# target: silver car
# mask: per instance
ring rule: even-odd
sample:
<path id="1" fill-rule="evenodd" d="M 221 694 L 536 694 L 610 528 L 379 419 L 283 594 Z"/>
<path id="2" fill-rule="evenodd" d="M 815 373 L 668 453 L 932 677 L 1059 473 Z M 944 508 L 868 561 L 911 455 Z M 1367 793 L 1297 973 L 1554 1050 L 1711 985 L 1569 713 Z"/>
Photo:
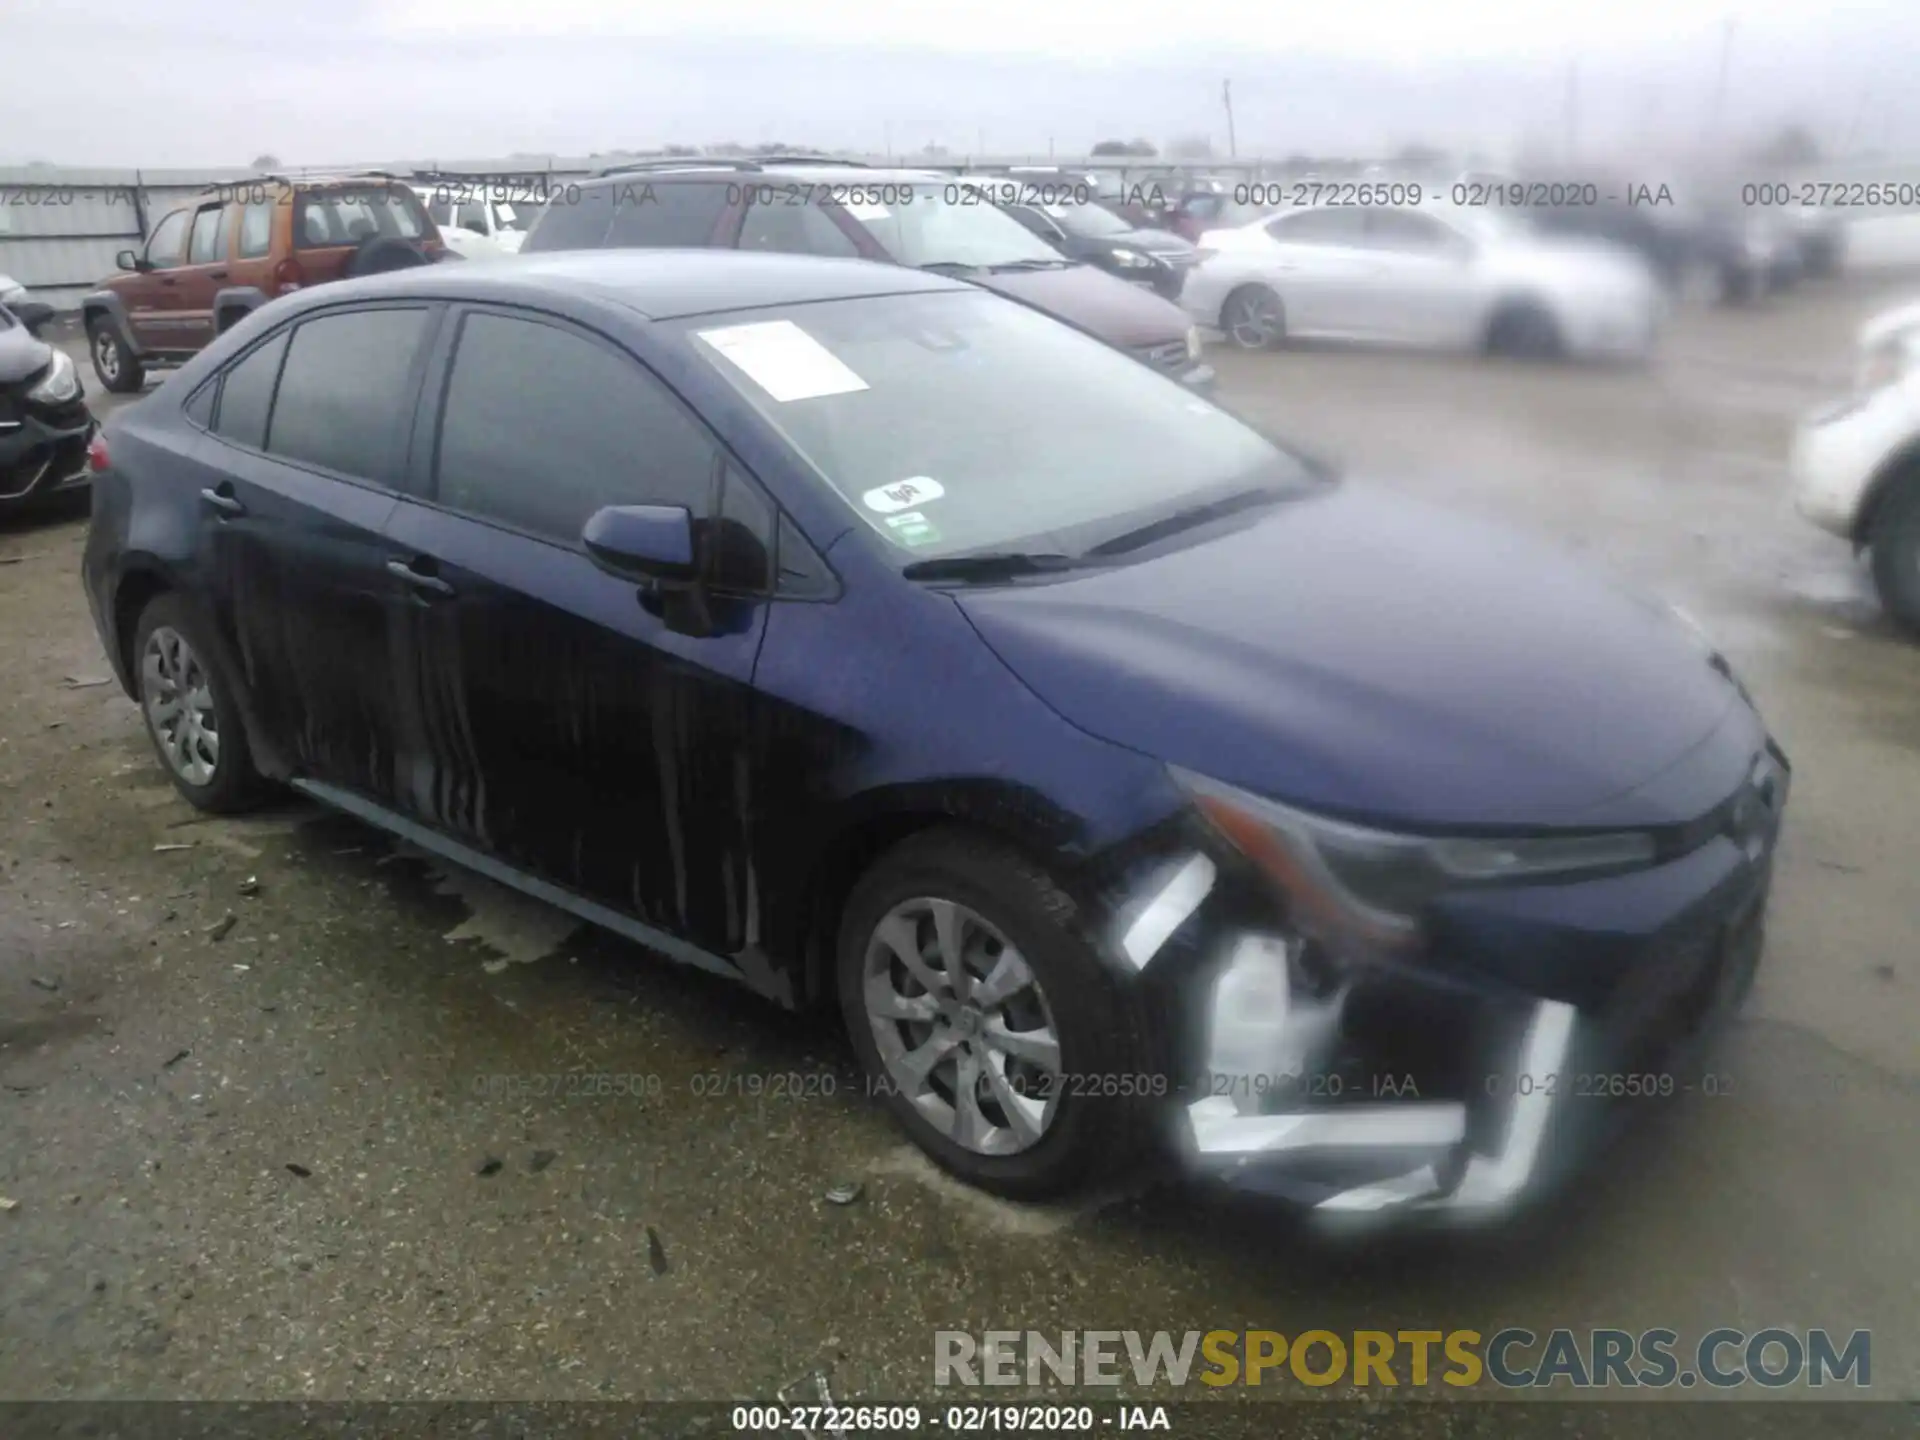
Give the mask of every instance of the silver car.
<path id="1" fill-rule="evenodd" d="M 1201 236 L 1201 262 L 1189 274 L 1179 301 L 1197 322 L 1217 329 L 1242 348 L 1263 349 L 1297 338 L 1536 356 L 1639 358 L 1651 352 L 1665 307 L 1657 283 L 1643 262 L 1624 249 L 1599 242 L 1564 240 L 1540 235 L 1503 213 L 1458 207 L 1313 206 L 1297 208 Z"/>

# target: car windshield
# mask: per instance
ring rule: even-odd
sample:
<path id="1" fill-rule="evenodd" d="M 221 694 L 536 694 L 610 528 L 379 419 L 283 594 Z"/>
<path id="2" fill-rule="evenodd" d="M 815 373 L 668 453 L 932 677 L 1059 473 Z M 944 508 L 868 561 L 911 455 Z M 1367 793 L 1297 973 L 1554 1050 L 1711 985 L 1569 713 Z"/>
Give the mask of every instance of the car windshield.
<path id="1" fill-rule="evenodd" d="M 1086 238 L 1102 238 L 1132 233 L 1133 227 L 1099 203 L 1087 202 L 1078 204 L 1043 205 L 1039 208 L 1070 234 Z"/>
<path id="2" fill-rule="evenodd" d="M 1155 519 L 1247 489 L 1287 489 L 1312 483 L 1304 464 L 1220 408 L 1113 348 L 1016 303 L 980 291 L 873 297 L 694 318 L 683 323 L 701 354 L 804 456 L 861 520 L 898 549 L 901 564 L 984 551 L 1036 551 L 1076 556 Z"/>
<path id="3" fill-rule="evenodd" d="M 1032 262 L 1064 263 L 1059 253 L 998 208 L 983 192 L 954 183 L 929 182 L 906 185 L 876 185 L 865 187 L 893 202 L 885 204 L 848 201 L 847 212 L 867 229 L 893 259 L 908 266 L 958 266 L 983 268 Z"/>
<path id="4" fill-rule="evenodd" d="M 531 200 L 497 202 L 495 207 L 497 226 L 503 230 L 523 232 L 529 231 L 543 208 L 542 202 Z"/>

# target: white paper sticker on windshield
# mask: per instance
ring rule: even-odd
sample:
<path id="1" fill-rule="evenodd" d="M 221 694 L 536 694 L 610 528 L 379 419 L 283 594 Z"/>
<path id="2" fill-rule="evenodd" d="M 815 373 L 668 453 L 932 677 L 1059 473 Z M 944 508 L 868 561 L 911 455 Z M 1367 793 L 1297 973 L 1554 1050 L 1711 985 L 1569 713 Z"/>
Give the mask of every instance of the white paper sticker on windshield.
<path id="1" fill-rule="evenodd" d="M 881 514 L 891 514 L 941 498 L 945 493 L 942 484 L 928 477 L 915 476 L 894 484 L 871 489 L 862 496 L 862 503 L 869 509 Z"/>
<path id="2" fill-rule="evenodd" d="M 867 383 L 817 340 L 793 322 L 784 320 L 701 331 L 697 335 L 754 381 L 775 400 L 783 403 L 869 389 Z"/>
<path id="3" fill-rule="evenodd" d="M 890 213 L 886 206 L 869 201 L 848 200 L 843 207 L 851 217 L 863 222 L 889 219 Z"/>

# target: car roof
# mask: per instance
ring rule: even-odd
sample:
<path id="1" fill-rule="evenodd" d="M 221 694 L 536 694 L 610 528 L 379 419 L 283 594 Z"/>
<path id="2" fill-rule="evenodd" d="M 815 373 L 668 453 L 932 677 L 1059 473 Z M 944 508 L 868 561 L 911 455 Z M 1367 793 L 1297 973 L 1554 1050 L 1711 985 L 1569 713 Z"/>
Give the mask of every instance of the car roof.
<path id="1" fill-rule="evenodd" d="M 516 301 L 546 291 L 611 299 L 650 319 L 669 319 L 768 306 L 912 293 L 967 291 L 975 289 L 961 281 L 906 267 L 867 261 L 710 248 L 565 251 L 516 256 L 484 264 L 468 262 L 412 268 L 315 287 L 306 293 L 316 304 L 348 299 L 405 297 Z"/>

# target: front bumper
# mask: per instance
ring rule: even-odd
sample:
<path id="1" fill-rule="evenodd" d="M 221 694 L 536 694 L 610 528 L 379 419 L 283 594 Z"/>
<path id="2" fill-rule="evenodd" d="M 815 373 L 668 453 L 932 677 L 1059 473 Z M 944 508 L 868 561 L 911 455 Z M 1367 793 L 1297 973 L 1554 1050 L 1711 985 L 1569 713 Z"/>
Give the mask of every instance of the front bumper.
<path id="1" fill-rule="evenodd" d="M 1427 952 L 1414 967 L 1357 967 L 1335 984 L 1303 962 L 1302 942 L 1251 922 L 1230 897 L 1232 859 L 1197 854 L 1146 898 L 1123 930 L 1122 953 L 1176 951 L 1165 939 L 1188 925 L 1189 964 L 1156 998 L 1184 1035 L 1173 1140 L 1189 1174 L 1305 1209 L 1318 1222 L 1347 1225 L 1419 1218 L 1459 1223 L 1495 1221 L 1557 1190 L 1633 1117 L 1675 1097 L 1717 1086 L 1697 1068 L 1750 986 L 1763 944 L 1763 921 L 1788 777 L 1783 757 L 1763 739 L 1748 782 L 1714 816 L 1766 782 L 1765 813 L 1743 809 L 1738 831 L 1717 832 L 1650 869 L 1575 883 L 1483 890 L 1442 902 L 1430 922 Z M 1225 926 L 1195 918 L 1217 905 L 1242 917 Z"/>
<path id="2" fill-rule="evenodd" d="M 49 416 L 27 406 L 14 411 L 0 425 L 0 507 L 22 506 L 60 491 L 82 488 L 89 482 L 87 451 L 98 425 L 81 400 Z"/>

